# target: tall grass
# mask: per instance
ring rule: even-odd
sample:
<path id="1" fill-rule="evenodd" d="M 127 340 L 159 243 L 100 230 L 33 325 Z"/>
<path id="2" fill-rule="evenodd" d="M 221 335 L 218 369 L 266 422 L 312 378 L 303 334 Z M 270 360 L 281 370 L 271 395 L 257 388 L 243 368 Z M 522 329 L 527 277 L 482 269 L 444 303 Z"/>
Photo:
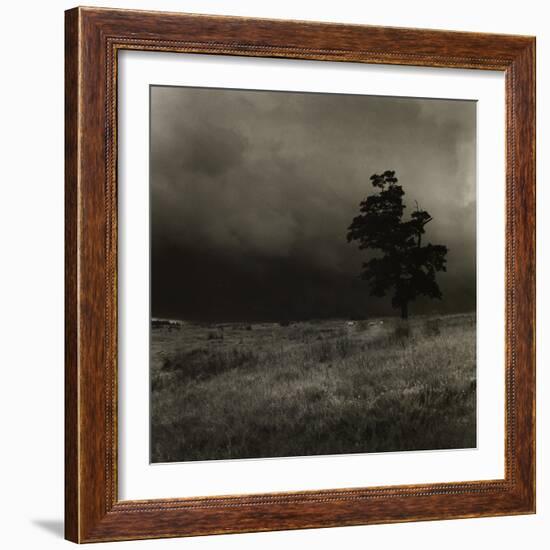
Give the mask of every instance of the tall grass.
<path id="1" fill-rule="evenodd" d="M 372 327 L 365 323 L 347 327 L 340 321 L 283 325 L 224 328 L 224 341 L 207 339 L 212 327 L 189 327 L 176 336 L 153 331 L 153 338 L 163 339 L 164 359 L 155 362 L 151 373 L 152 405 L 152 461 L 157 462 L 258 457 L 289 456 L 475 447 L 476 443 L 476 396 L 475 317 L 464 315 L 411 320 L 406 327 L 395 321 L 386 321 L 383 326 Z M 173 344 L 172 352 L 166 353 L 168 342 Z"/>

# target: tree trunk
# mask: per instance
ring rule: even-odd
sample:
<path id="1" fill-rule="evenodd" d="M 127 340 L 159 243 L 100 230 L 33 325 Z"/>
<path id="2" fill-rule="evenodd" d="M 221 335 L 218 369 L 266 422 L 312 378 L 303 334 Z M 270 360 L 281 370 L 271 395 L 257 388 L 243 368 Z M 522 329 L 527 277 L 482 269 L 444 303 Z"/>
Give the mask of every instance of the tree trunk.
<path id="1" fill-rule="evenodd" d="M 404 301 L 406 302 L 402 302 L 401 307 L 401 318 L 404 319 L 408 319 L 408 302 Z"/>

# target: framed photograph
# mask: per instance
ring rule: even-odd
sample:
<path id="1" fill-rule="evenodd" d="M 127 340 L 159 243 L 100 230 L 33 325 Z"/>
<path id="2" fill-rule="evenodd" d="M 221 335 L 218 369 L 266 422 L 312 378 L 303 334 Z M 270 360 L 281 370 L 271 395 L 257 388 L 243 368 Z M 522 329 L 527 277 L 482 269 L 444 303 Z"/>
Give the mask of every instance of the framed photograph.
<path id="1" fill-rule="evenodd" d="M 66 12 L 66 536 L 75 543 L 535 513 L 535 41 L 534 37 L 75 7 Z"/>

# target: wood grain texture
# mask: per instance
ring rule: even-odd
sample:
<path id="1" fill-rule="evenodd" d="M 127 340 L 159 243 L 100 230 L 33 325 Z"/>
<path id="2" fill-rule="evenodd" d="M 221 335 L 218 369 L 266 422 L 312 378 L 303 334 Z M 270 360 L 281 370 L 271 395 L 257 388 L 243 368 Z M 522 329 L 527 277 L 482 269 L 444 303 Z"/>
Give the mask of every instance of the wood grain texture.
<path id="1" fill-rule="evenodd" d="M 78 15 L 76 11 L 66 12 L 65 55 L 65 389 L 65 476 L 68 481 L 65 485 L 65 537 L 71 540 L 78 539 L 78 495 L 79 491 L 78 474 L 78 361 L 77 322 L 78 297 L 77 274 L 78 270 L 77 249 L 78 160 L 78 84 L 78 58 L 77 33 Z"/>
<path id="2" fill-rule="evenodd" d="M 85 542 L 425 520 L 531 513 L 535 510 L 535 344 L 534 340 L 535 298 L 535 41 L 532 37 L 285 21 L 87 8 L 66 11 L 66 449 L 66 538 L 76 542 Z M 122 49 L 155 50 L 186 53 L 217 54 L 500 70 L 506 74 L 506 431 L 506 478 L 472 482 L 238 496 L 185 498 L 169 500 L 119 501 L 117 494 L 117 234 L 116 124 L 117 52 Z"/>

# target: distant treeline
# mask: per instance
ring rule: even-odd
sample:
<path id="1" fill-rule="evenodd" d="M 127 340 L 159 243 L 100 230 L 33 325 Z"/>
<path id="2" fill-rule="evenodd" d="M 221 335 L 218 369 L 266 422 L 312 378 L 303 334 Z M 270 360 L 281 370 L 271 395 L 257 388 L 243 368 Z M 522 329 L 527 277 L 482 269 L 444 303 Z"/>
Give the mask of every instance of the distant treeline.
<path id="1" fill-rule="evenodd" d="M 151 324 L 153 328 L 174 327 L 178 327 L 181 323 L 178 321 L 169 320 L 161 319 L 152 319 Z"/>

